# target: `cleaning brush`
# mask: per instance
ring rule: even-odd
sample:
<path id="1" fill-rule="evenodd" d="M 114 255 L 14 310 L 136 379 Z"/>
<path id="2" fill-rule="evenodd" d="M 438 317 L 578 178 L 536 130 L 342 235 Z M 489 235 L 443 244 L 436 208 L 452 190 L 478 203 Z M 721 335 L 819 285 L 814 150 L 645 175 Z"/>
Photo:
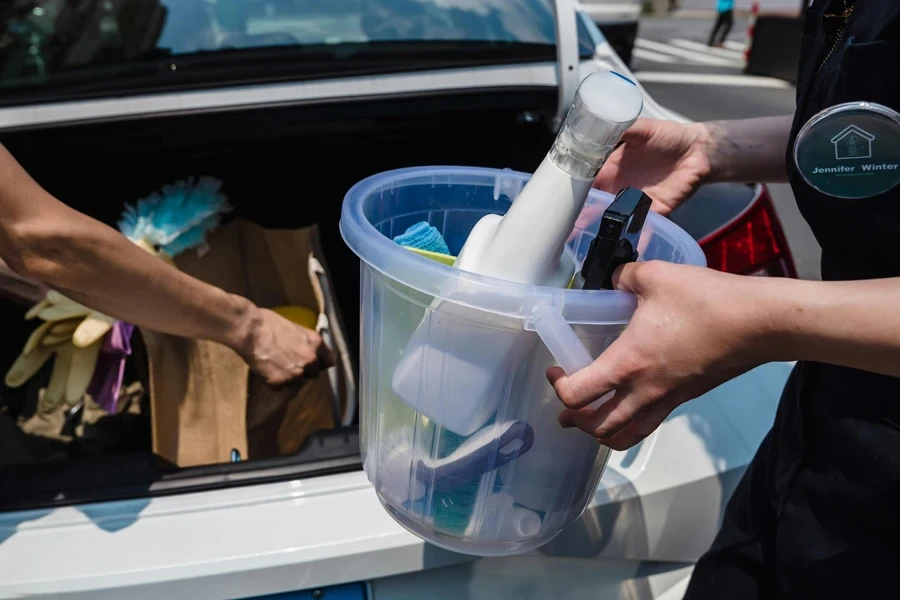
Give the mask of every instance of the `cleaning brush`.
<path id="1" fill-rule="evenodd" d="M 222 182 L 209 176 L 196 179 L 181 180 L 163 187 L 160 193 L 155 193 L 131 205 L 127 205 L 117 226 L 123 234 L 134 242 L 143 240 L 172 258 L 189 249 L 196 248 L 202 251 L 206 242 L 206 235 L 220 224 L 222 215 L 232 210 L 226 198 L 220 191 Z"/>

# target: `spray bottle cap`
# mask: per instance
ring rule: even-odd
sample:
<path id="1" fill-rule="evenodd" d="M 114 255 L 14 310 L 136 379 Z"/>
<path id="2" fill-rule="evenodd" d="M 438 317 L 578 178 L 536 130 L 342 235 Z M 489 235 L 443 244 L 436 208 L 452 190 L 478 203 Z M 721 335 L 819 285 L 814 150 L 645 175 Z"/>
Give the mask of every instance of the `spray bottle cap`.
<path id="1" fill-rule="evenodd" d="M 571 177 L 582 179 L 593 179 L 626 130 L 636 121 L 643 107 L 643 100 L 640 91 L 632 81 L 612 71 L 600 71 L 590 75 L 582 81 L 576 93 L 575 99 L 559 132 L 549 155 L 552 162 Z"/>

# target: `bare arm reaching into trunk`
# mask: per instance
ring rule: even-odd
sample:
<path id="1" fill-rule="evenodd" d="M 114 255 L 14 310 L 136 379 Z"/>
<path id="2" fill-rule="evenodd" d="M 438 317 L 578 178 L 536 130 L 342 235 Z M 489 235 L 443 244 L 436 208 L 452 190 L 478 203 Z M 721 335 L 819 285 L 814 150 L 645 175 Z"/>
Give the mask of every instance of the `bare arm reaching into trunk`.
<path id="1" fill-rule="evenodd" d="M 252 369 L 273 385 L 280 385 L 305 374 L 310 375 L 333 363 L 333 356 L 316 333 L 300 327 L 265 309 L 261 309 L 248 300 L 202 282 L 181 272 L 137 247 L 117 231 L 67 206 L 43 190 L 4 148 L 0 145 L 0 256 L 15 273 L 48 286 L 91 308 L 118 319 L 164 333 L 219 342 L 232 348 L 244 358 Z"/>

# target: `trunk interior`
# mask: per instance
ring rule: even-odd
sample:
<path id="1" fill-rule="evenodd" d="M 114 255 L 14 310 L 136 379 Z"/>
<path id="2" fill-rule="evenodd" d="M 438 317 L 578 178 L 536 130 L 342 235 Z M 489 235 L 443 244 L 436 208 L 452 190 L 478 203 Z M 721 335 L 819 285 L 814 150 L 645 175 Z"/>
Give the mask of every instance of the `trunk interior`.
<path id="1" fill-rule="evenodd" d="M 268 228 L 297 228 L 316 223 L 354 362 L 357 358 L 359 322 L 359 263 L 340 238 L 338 223 L 343 195 L 356 181 L 375 173 L 405 166 L 451 164 L 510 168 L 529 172 L 535 169 L 553 141 L 549 122 L 556 104 L 556 90 L 518 90 L 487 94 L 446 95 L 312 106 L 293 105 L 20 130 L 1 135 L 0 140 L 44 188 L 75 208 L 115 227 L 124 207 L 174 181 L 208 175 L 223 181 L 222 191 L 235 209 L 228 218 L 240 217 Z M 7 430 L 36 409 L 23 401 L 23 389 L 0 388 L 0 511 L 169 493 L 320 474 L 360 468 L 356 427 L 315 433 L 295 455 L 180 469 L 152 453 L 150 420 L 146 406 L 106 426 L 115 430 L 103 445 L 74 442 L 52 445 L 35 454 L 29 451 L 46 440 L 27 439 L 21 447 L 12 447 Z M 0 348 L 0 365 L 7 370 L 36 324 L 22 320 L 26 306 L 0 300 L 0 319 L 6 342 Z M 30 385 L 46 385 L 47 375 L 43 370 Z M 139 371 L 141 358 L 137 352 L 128 369 Z"/>

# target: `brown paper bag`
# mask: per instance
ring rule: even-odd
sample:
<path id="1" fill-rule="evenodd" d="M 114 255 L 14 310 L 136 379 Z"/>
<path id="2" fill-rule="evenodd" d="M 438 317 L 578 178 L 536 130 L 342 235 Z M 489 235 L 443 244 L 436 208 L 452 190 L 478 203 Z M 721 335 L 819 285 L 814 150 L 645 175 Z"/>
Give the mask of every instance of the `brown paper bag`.
<path id="1" fill-rule="evenodd" d="M 153 452 L 180 466 L 190 466 L 230 461 L 231 451 L 236 450 L 242 458 L 247 456 L 247 441 L 245 416 L 248 369 L 243 360 L 229 348 L 207 341 L 196 341 L 144 331 L 150 370 L 151 415 Z"/>
<path id="2" fill-rule="evenodd" d="M 264 458 L 295 453 L 313 432 L 336 427 L 347 402 L 335 401 L 336 395 L 355 387 L 342 381 L 353 374 L 344 348 L 334 349 L 340 363 L 338 370 L 302 382 L 300 386 L 273 391 L 250 373 L 243 361 L 231 350 L 211 342 L 189 340 L 156 334 L 146 334 L 149 354 L 154 452 L 181 466 L 228 462 L 234 449 L 242 459 Z M 324 306 L 318 284 L 309 274 L 310 255 L 322 260 L 316 227 L 294 230 L 268 230 L 242 220 L 235 220 L 210 237 L 208 252 L 201 256 L 194 252 L 187 252 L 175 261 L 181 270 L 229 292 L 247 297 L 263 308 L 290 305 L 306 306 L 322 314 L 334 313 L 335 307 Z M 341 336 L 338 319 L 329 319 L 329 326 Z M 337 371 L 340 383 L 335 391 L 330 381 Z"/>

